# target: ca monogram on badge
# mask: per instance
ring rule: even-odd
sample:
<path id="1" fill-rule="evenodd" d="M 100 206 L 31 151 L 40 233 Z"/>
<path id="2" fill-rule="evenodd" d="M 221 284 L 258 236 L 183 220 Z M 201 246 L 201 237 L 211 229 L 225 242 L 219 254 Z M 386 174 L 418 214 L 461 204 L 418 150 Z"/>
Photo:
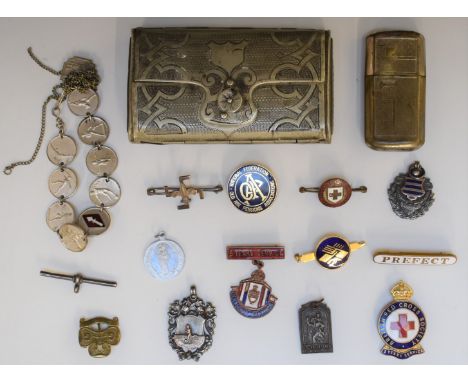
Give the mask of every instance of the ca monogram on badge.
<path id="1" fill-rule="evenodd" d="M 264 167 L 256 164 L 248 164 L 237 169 L 230 178 L 228 184 L 228 191 L 229 197 L 234 206 L 240 210 L 247 213 L 256 213 L 261 212 L 270 207 L 275 199 L 277 190 L 277 183 L 271 172 Z"/>

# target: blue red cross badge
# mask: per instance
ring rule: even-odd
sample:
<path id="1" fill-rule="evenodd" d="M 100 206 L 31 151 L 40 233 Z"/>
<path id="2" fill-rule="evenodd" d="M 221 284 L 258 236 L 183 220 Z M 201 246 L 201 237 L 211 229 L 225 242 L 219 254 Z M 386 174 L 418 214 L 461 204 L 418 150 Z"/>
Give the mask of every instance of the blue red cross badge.
<path id="1" fill-rule="evenodd" d="M 378 319 L 378 328 L 379 334 L 384 342 L 384 347 L 380 350 L 382 354 L 395 357 L 399 359 L 406 359 L 412 357 L 410 356 L 425 353 L 420 343 L 425 333 L 427 325 L 425 316 L 420 307 L 408 299 L 412 297 L 412 289 L 401 281 L 396 284 L 392 290 L 394 301 L 387 305 L 382 311 Z"/>

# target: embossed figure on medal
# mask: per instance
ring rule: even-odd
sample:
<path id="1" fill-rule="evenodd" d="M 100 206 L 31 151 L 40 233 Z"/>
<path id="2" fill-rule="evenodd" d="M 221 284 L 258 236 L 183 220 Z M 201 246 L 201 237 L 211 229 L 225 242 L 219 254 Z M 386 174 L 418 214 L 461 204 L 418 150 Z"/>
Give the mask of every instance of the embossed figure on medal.
<path id="1" fill-rule="evenodd" d="M 120 198 L 120 187 L 116 180 L 110 177 L 116 168 L 118 161 L 116 153 L 109 147 L 103 145 L 109 135 L 109 127 L 103 119 L 94 115 L 99 105 L 99 97 L 96 91 L 100 81 L 95 65 L 91 60 L 78 57 L 72 57 L 65 62 L 61 71 L 57 71 L 43 64 L 33 53 L 30 47 L 27 52 L 35 62 L 44 69 L 53 74 L 60 76 L 61 83 L 53 87 L 52 94 L 48 96 L 42 107 L 41 128 L 40 136 L 33 154 L 29 160 L 12 163 L 3 170 L 8 176 L 16 166 L 30 164 L 36 159 L 43 141 L 46 125 L 47 106 L 50 101 L 56 101 L 51 113 L 55 118 L 59 134 L 50 140 L 47 147 L 47 155 L 50 161 L 58 167 L 49 177 L 49 190 L 58 200 L 48 208 L 46 219 L 47 224 L 52 231 L 57 232 L 62 242 L 67 249 L 76 252 L 84 250 L 87 244 L 87 236 L 101 234 L 108 229 L 111 219 L 107 209 L 117 203 Z M 82 212 L 76 220 L 75 210 L 72 205 L 67 201 L 76 191 L 78 187 L 78 178 L 75 172 L 67 166 L 74 160 L 77 153 L 77 147 L 74 139 L 65 134 L 65 124 L 61 116 L 61 106 L 66 101 L 72 114 L 85 118 L 80 123 L 78 129 L 78 136 L 83 143 L 94 146 L 86 156 L 86 165 L 90 172 L 97 176 L 89 188 L 89 197 L 96 207 L 91 207 Z"/>
<path id="2" fill-rule="evenodd" d="M 312 301 L 302 305 L 299 311 L 300 330 L 301 340 L 301 350 L 302 354 L 317 353 L 326 353 L 333 352 L 331 317 L 331 311 L 322 299 L 318 301 Z"/>
<path id="3" fill-rule="evenodd" d="M 190 295 L 180 300 L 176 300 L 169 306 L 168 315 L 169 316 L 168 325 L 169 342 L 171 346 L 177 353 L 180 360 L 186 360 L 191 359 L 198 361 L 203 354 L 212 346 L 215 326 L 216 310 L 212 303 L 206 302 L 197 295 L 196 287 L 192 286 L 190 290 Z"/>

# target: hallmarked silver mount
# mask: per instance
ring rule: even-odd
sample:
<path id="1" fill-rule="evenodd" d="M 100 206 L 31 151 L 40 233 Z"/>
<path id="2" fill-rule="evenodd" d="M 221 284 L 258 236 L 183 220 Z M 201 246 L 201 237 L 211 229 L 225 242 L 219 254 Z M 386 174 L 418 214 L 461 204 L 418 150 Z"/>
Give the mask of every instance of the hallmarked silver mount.
<path id="1" fill-rule="evenodd" d="M 427 212 L 434 202 L 434 193 L 432 192 L 433 186 L 429 178 L 425 178 L 425 170 L 417 160 L 409 168 L 406 174 L 400 173 L 395 179 L 388 189 L 388 195 L 391 206 L 395 214 L 401 218 L 408 219 L 415 219 L 421 217 Z"/>
<path id="2" fill-rule="evenodd" d="M 191 287 L 190 295 L 181 300 L 175 300 L 169 307 L 169 326 L 168 330 L 169 334 L 169 342 L 171 346 L 177 353 L 180 360 L 192 359 L 196 361 L 212 346 L 215 326 L 216 309 L 210 302 L 206 302 L 197 296 L 195 285 Z"/>

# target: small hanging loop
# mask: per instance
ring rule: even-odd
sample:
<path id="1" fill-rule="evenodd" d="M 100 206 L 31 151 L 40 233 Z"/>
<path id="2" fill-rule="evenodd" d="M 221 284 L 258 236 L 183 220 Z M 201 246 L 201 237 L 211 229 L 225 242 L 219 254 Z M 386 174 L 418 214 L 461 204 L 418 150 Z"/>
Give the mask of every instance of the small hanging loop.
<path id="1" fill-rule="evenodd" d="M 252 264 L 258 268 L 259 270 L 263 268 L 264 266 L 264 262 L 260 260 L 252 260 Z"/>
<path id="2" fill-rule="evenodd" d="M 80 290 L 81 285 L 83 281 L 83 277 L 81 274 L 77 274 L 73 276 L 74 288 L 74 293 L 78 293 Z"/>
<path id="3" fill-rule="evenodd" d="M 425 171 L 423 167 L 421 165 L 419 161 L 416 161 L 410 166 L 409 170 L 410 174 L 414 177 L 419 178 L 424 176 L 425 175 Z"/>
<path id="4" fill-rule="evenodd" d="M 160 231 L 159 233 L 155 235 L 155 238 L 158 239 L 164 239 L 166 235 L 164 231 Z"/>
<path id="5" fill-rule="evenodd" d="M 10 165 L 8 166 L 6 166 L 3 171 L 3 172 L 5 175 L 9 175 L 11 174 L 14 167 L 15 166 Z"/>
<path id="6" fill-rule="evenodd" d="M 190 291 L 190 297 L 192 300 L 196 300 L 197 299 L 197 295 L 196 288 L 195 286 L 191 286 Z"/>

